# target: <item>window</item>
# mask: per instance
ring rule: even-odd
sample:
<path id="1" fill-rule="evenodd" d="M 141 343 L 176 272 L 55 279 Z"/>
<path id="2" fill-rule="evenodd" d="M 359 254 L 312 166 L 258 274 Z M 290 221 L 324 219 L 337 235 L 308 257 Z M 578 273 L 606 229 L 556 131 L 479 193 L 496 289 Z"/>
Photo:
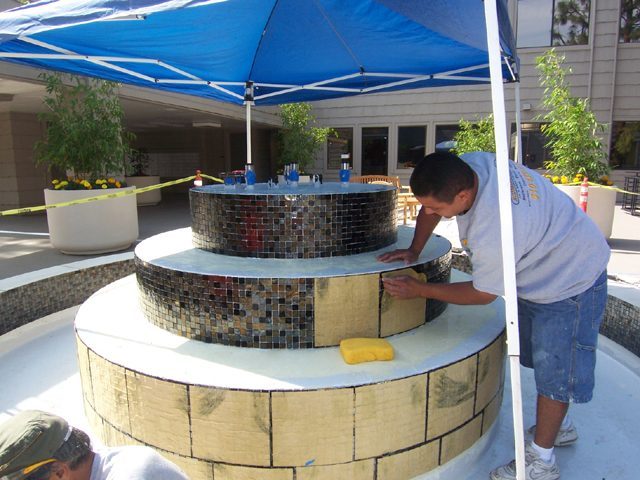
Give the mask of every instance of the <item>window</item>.
<path id="1" fill-rule="evenodd" d="M 550 150 L 545 146 L 547 140 L 540 130 L 540 123 L 524 123 L 521 125 L 522 139 L 522 156 L 523 164 L 528 167 L 533 169 L 544 168 L 544 161 L 551 159 Z M 511 130 L 511 141 L 510 158 L 516 160 L 515 156 L 516 134 L 516 125 L 512 123 Z"/>
<path id="2" fill-rule="evenodd" d="M 454 138 L 460 129 L 459 125 L 455 124 L 456 125 L 437 125 L 435 133 L 435 152 L 442 151 L 448 152 L 455 147 L 455 143 Z"/>
<path id="3" fill-rule="evenodd" d="M 388 127 L 366 127 L 362 129 L 362 144 L 361 161 L 362 175 L 388 175 L 388 170 L 387 166 L 388 160 Z"/>
<path id="4" fill-rule="evenodd" d="M 337 135 L 329 136 L 327 140 L 327 169 L 339 170 L 341 166 L 341 156 L 344 154 L 348 154 L 351 162 L 353 158 L 353 128 L 334 128 Z"/>
<path id="5" fill-rule="evenodd" d="M 611 165 L 623 169 L 640 169 L 640 122 L 613 122 L 612 133 L 612 144 L 610 152 L 610 161 Z"/>
<path id="6" fill-rule="evenodd" d="M 518 0 L 517 48 L 530 47 L 540 47 L 574 45 L 583 45 L 588 43 L 590 14 L 590 0 Z"/>
<path id="7" fill-rule="evenodd" d="M 640 42 L 640 2 L 637 0 L 621 0 L 621 9 L 620 28 L 619 43 L 631 43 Z"/>
<path id="8" fill-rule="evenodd" d="M 413 168 L 419 160 L 423 158 L 425 154 L 426 134 L 427 129 L 426 126 L 400 126 L 398 130 L 397 169 Z"/>

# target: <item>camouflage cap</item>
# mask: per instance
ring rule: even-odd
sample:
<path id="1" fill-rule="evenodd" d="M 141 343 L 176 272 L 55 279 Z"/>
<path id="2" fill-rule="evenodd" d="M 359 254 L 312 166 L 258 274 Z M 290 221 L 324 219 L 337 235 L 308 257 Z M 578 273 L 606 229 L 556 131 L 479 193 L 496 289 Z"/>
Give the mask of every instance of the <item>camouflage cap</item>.
<path id="1" fill-rule="evenodd" d="M 51 459 L 55 451 L 67 440 L 72 429 L 64 418 L 41 411 L 31 410 L 19 413 L 0 425 L 0 479 L 6 476 L 12 480 L 19 480 L 26 477 L 32 471 L 28 468 Z"/>

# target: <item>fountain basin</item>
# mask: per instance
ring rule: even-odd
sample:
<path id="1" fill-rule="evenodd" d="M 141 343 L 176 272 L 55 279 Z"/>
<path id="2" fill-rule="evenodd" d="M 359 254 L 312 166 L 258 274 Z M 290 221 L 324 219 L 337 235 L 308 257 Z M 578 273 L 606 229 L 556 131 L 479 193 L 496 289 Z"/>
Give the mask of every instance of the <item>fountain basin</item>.
<path id="1" fill-rule="evenodd" d="M 388 338 L 396 353 L 394 361 L 345 365 L 337 348 L 270 351 L 209 344 L 177 336 L 147 323 L 138 302 L 133 275 L 101 289 L 82 305 L 76 318 L 79 363 L 86 413 L 93 430 L 108 444 L 148 444 L 187 467 L 193 479 L 256 478 L 282 479 L 301 478 L 372 480 L 376 478 L 411 478 L 447 463 L 486 435 L 495 419 L 501 403 L 504 373 L 504 313 L 501 299 L 486 306 L 467 307 L 451 305 L 440 317 L 416 329 Z M 454 270 L 454 282 L 469 278 Z"/>

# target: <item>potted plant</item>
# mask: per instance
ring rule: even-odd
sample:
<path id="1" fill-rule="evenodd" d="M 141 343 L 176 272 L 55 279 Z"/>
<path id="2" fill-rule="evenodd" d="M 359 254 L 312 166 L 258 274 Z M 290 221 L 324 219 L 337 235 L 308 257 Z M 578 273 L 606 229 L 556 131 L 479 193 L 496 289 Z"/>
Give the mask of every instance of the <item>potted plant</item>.
<path id="1" fill-rule="evenodd" d="M 45 189 L 45 201 L 46 205 L 63 203 L 85 198 L 98 196 L 110 189 L 117 189 L 120 195 L 113 198 L 77 205 L 60 207 L 46 210 L 51 242 L 55 248 L 70 254 L 91 254 L 115 251 L 128 248 L 138 235 L 137 213 L 135 195 L 130 194 L 136 187 L 128 187 L 116 178 L 117 174 L 122 174 L 132 135 L 125 131 L 122 124 L 124 114 L 117 96 L 115 84 L 76 76 L 69 77 L 70 86 L 65 84 L 60 74 L 42 73 L 41 78 L 45 81 L 47 94 L 43 101 L 48 110 L 38 116 L 47 126 L 45 138 L 35 145 L 36 162 L 66 173 L 68 178 L 53 179 L 51 188 Z"/>
<path id="2" fill-rule="evenodd" d="M 125 178 L 127 185 L 134 186 L 139 189 L 140 188 L 156 185 L 160 183 L 160 177 L 157 175 L 149 175 L 147 171 L 149 164 L 149 154 L 145 148 L 132 148 L 128 155 L 127 175 Z M 136 195 L 138 206 L 157 205 L 161 200 L 161 189 L 156 189 Z"/>
<path id="3" fill-rule="evenodd" d="M 548 138 L 547 145 L 551 150 L 552 159 L 545 162 L 545 167 L 549 170 L 547 177 L 556 184 L 578 204 L 580 192 L 580 183 L 586 176 L 590 182 L 606 186 L 613 185 L 608 177 L 610 168 L 606 161 L 606 156 L 600 136 L 605 130 L 605 126 L 599 123 L 590 108 L 588 99 L 572 97 L 566 75 L 571 72 L 570 68 L 564 69 L 564 56 L 559 55 L 552 49 L 536 59 L 536 66 L 540 74 L 540 84 L 544 89 L 541 104 L 547 111 L 539 117 L 547 123 L 541 125 L 541 131 Z M 611 236 L 616 195 L 615 190 L 604 187 L 590 186 L 587 208 L 587 213 L 596 223 L 607 239 Z"/>
<path id="4" fill-rule="evenodd" d="M 317 127 L 315 117 L 310 113 L 311 105 L 307 103 L 293 103 L 281 105 L 279 115 L 282 121 L 282 129 L 279 134 L 280 145 L 279 174 L 286 164 L 297 163 L 300 175 L 300 181 L 310 181 L 309 170 L 314 165 L 314 155 L 318 148 L 326 142 L 328 136 L 337 134 L 333 129 L 326 127 Z"/>

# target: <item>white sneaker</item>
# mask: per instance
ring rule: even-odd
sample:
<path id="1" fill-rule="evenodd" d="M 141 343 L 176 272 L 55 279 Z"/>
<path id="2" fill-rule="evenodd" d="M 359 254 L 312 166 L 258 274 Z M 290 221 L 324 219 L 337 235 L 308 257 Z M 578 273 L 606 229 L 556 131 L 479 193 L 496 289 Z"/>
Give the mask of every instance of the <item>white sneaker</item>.
<path id="1" fill-rule="evenodd" d="M 576 442 L 578 438 L 577 431 L 572 421 L 567 428 L 563 428 L 561 427 L 558 433 L 554 443 L 554 447 L 562 447 L 570 445 Z M 534 425 L 527 430 L 530 435 L 535 436 L 536 426 Z"/>
<path id="2" fill-rule="evenodd" d="M 526 480 L 556 480 L 560 478 L 560 472 L 554 457 L 553 462 L 549 464 L 543 461 L 533 447 L 528 441 L 525 448 L 525 476 Z M 516 480 L 516 470 L 515 459 L 508 464 L 497 468 L 490 473 L 490 480 Z"/>

